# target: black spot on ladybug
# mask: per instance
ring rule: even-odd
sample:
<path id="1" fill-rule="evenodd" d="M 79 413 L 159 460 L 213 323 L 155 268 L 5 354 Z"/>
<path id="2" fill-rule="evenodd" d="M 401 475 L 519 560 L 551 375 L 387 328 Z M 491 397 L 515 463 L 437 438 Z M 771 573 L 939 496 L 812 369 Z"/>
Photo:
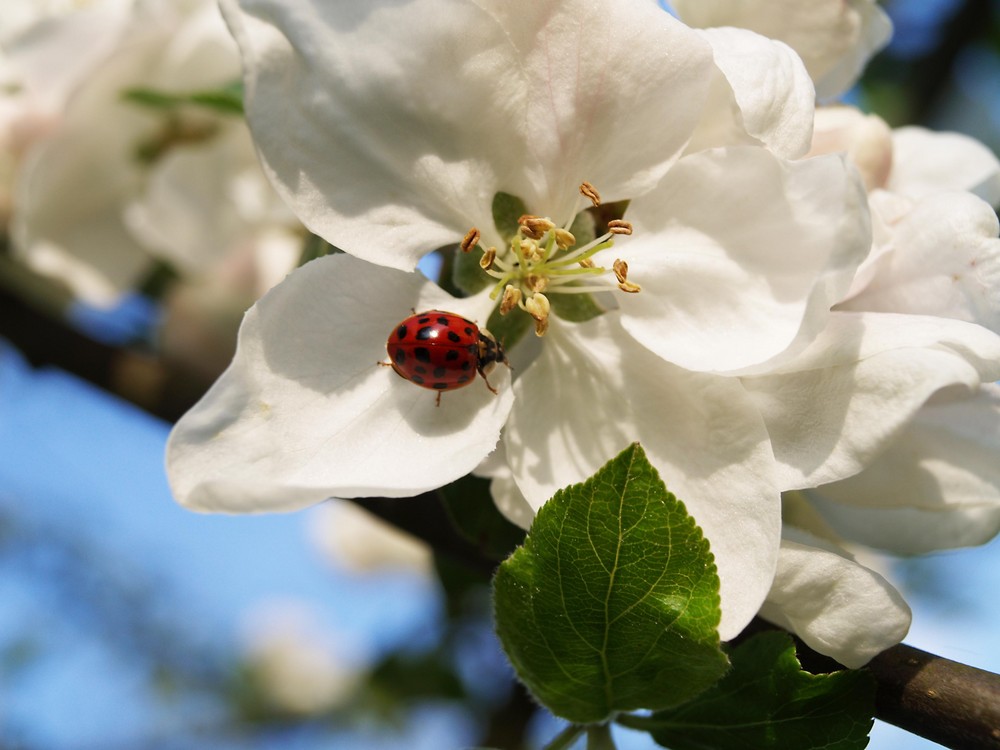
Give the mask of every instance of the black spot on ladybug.
<path id="1" fill-rule="evenodd" d="M 415 372 L 421 375 L 425 375 L 427 373 L 427 369 L 421 365 L 417 365 L 414 369 Z"/>
<path id="2" fill-rule="evenodd" d="M 469 375 L 463 374 L 458 378 L 457 382 L 460 383 L 464 383 L 468 382 L 471 378 L 471 376 Z"/>
<path id="3" fill-rule="evenodd" d="M 446 390 L 449 388 L 449 384 L 444 382 L 438 382 L 432 384 L 432 388 L 440 390 Z"/>
<path id="4" fill-rule="evenodd" d="M 398 364 L 403 364 L 406 359 L 406 355 L 404 350 L 400 348 L 396 350 L 394 357 L 395 362 Z"/>
<path id="5" fill-rule="evenodd" d="M 418 323 L 421 324 L 425 324 L 429 322 L 430 322 L 431 318 L 427 316 L 425 316 L 418 319 Z"/>
<path id="6" fill-rule="evenodd" d="M 471 362 L 465 360 L 462 364 L 461 370 L 467 371 L 472 368 L 471 367 Z"/>
<path id="7" fill-rule="evenodd" d="M 421 385 L 424 383 L 424 379 L 420 376 L 415 374 L 409 376 L 409 379 L 416 384 Z"/>
<path id="8" fill-rule="evenodd" d="M 414 349 L 414 354 L 417 360 L 424 363 L 430 363 L 431 359 L 430 350 L 424 347 L 418 347 Z"/>
<path id="9" fill-rule="evenodd" d="M 469 336 L 473 335 L 473 330 L 471 327 L 467 327 L 463 330 L 467 336 Z"/>
<path id="10" fill-rule="evenodd" d="M 447 336 L 449 340 L 455 343 L 459 343 L 461 341 L 461 337 L 453 331 L 448 331 Z M 419 333 L 418 336 L 419 338 Z"/>
<path id="11" fill-rule="evenodd" d="M 428 340 L 432 338 L 436 337 L 434 329 L 430 326 L 426 326 L 419 329 L 416 335 L 416 340 Z"/>
<path id="12" fill-rule="evenodd" d="M 397 330 L 396 335 L 399 340 L 403 340 L 406 337 L 408 330 L 406 325 L 400 325 Z"/>
<path id="13" fill-rule="evenodd" d="M 460 355 L 458 350 L 451 349 L 447 352 L 445 356 L 445 360 L 451 362 L 449 361 L 454 361 L 458 359 Z"/>
<path id="14" fill-rule="evenodd" d="M 448 326 L 450 322 L 448 318 L 444 317 L 438 317 L 436 322 L 443 326 Z"/>
<path id="15" fill-rule="evenodd" d="M 443 378 L 446 373 L 446 368 L 442 367 L 436 367 L 433 371 L 433 376 L 436 378 Z"/>

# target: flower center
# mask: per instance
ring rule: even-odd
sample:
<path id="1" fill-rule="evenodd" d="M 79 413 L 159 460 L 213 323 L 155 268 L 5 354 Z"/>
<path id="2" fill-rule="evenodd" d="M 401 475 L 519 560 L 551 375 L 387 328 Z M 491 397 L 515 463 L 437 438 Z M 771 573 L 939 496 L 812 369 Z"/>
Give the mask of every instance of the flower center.
<path id="1" fill-rule="evenodd" d="M 619 290 L 630 293 L 640 292 L 639 286 L 627 280 L 628 266 L 623 260 L 616 260 L 611 269 L 595 265 L 591 256 L 612 246 L 616 235 L 630 235 L 633 227 L 627 221 L 616 219 L 607 222 L 605 233 L 577 247 L 577 238 L 570 231 L 576 212 L 565 225 L 559 226 L 549 218 L 525 214 L 518 219 L 518 228 L 508 247 L 499 252 L 494 246 L 485 251 L 480 263 L 485 272 L 497 280 L 490 296 L 493 300 L 501 296 L 500 313 L 504 315 L 518 307 L 534 319 L 536 336 L 543 336 L 547 329 L 551 307 L 547 294 L 584 294 L 610 291 L 614 289 L 608 278 L 613 272 Z M 600 206 L 600 196 L 591 184 L 584 182 L 580 188 L 580 193 L 596 207 Z M 461 242 L 461 250 L 468 252 L 477 245 L 481 234 L 474 227 Z"/>

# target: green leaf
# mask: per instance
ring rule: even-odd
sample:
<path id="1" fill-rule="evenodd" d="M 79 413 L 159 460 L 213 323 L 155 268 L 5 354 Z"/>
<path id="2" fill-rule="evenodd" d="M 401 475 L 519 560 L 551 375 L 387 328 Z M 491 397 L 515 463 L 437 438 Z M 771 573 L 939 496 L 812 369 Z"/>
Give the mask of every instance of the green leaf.
<path id="1" fill-rule="evenodd" d="M 553 313 L 565 320 L 577 322 L 584 322 L 605 313 L 605 308 L 598 304 L 591 294 L 581 294 L 553 293 L 548 296 Z"/>
<path id="2" fill-rule="evenodd" d="M 312 233 L 308 233 L 305 237 L 299 259 L 298 265 L 300 266 L 310 261 L 327 255 L 342 254 L 342 250 L 331 244 L 321 237 Z"/>
<path id="3" fill-rule="evenodd" d="M 509 243 L 518 230 L 518 219 L 523 215 L 527 214 L 528 210 L 523 200 L 516 196 L 502 192 L 497 192 L 494 197 L 492 203 L 492 213 L 496 229 L 505 242 Z"/>
<path id="4" fill-rule="evenodd" d="M 816 675 L 803 671 L 796 657 L 794 643 L 788 634 L 776 631 L 758 634 L 731 652 L 732 670 L 718 684 L 691 702 L 678 708 L 657 713 L 650 717 L 620 717 L 620 723 L 634 728 L 647 730 L 658 743 L 673 750 L 811 750 L 860 750 L 868 745 L 868 735 L 873 723 L 875 685 L 871 675 L 862 671 L 845 671 Z"/>
<path id="5" fill-rule="evenodd" d="M 523 336 L 533 329 L 533 319 L 526 313 L 518 309 L 514 309 L 505 315 L 501 314 L 498 305 L 492 312 L 487 323 L 487 329 L 508 353 Z"/>
<path id="6" fill-rule="evenodd" d="M 638 444 L 633 444 L 585 482 L 559 491 L 541 509 L 523 546 L 501 565 L 494 579 L 495 628 L 518 675 L 538 700 L 557 715 L 579 724 L 605 722 L 616 712 L 643 708 L 658 709 L 687 701 L 716 682 L 726 669 L 727 658 L 719 646 L 719 582 L 707 541 L 680 501 L 670 494 Z"/>
<path id="7" fill-rule="evenodd" d="M 576 241 L 574 247 L 581 247 L 593 241 L 596 237 L 596 224 L 594 214 L 588 209 L 577 214 L 569 230 L 573 235 Z"/>
<path id="8" fill-rule="evenodd" d="M 490 494 L 489 480 L 469 475 L 437 490 L 449 517 L 458 531 L 467 539 L 478 546 L 485 556 L 495 560 L 500 560 L 506 557 L 523 541 L 525 534 L 523 530 L 506 519 L 497 509 Z"/>

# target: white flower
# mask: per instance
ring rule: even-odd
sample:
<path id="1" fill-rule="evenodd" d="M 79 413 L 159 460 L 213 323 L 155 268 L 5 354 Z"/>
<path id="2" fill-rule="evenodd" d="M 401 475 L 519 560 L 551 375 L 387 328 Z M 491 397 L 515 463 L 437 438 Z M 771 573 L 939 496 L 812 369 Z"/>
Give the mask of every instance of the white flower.
<path id="1" fill-rule="evenodd" d="M 36 144 L 58 126 L 69 98 L 119 41 L 128 18 L 127 0 L 103 0 L 78 7 L 71 3 L 20 2 L 13 0 L 5 4 L 0 24 L 0 229 L 7 230 L 14 189 L 22 164 Z"/>
<path id="2" fill-rule="evenodd" d="M 346 703 L 359 687 L 361 675 L 359 665 L 351 665 L 344 655 L 351 650 L 348 644 L 338 643 L 322 627 L 319 616 L 307 602 L 292 600 L 275 600 L 261 603 L 249 611 L 244 618 L 242 639 L 246 663 L 255 686 L 272 707 L 292 714 L 315 714 L 333 709 Z"/>
<path id="3" fill-rule="evenodd" d="M 852 86 L 870 57 L 888 43 L 892 30 L 891 21 L 874 0 L 801 0 L 777 3 L 772 0 L 668 0 L 670 4 L 685 22 L 697 28 L 734 27 L 749 29 L 787 44 L 801 56 L 816 86 L 817 96 L 823 100 L 838 96 Z"/>
<path id="4" fill-rule="evenodd" d="M 356 573 L 389 570 L 408 570 L 425 575 L 431 574 L 434 569 L 432 550 L 427 544 L 373 515 L 354 503 L 344 500 L 332 500 L 317 506 L 310 514 L 309 536 L 315 547 L 333 564 Z"/>
<path id="5" fill-rule="evenodd" d="M 831 656 L 849 668 L 860 668 L 879 653 L 901 641 L 909 628 L 911 613 L 903 598 L 881 575 L 859 564 L 844 550 L 797 529 L 789 528 L 784 531 L 773 588 L 761 610 L 761 616 L 797 634 L 808 646 L 821 653 Z"/>
<path id="6" fill-rule="evenodd" d="M 762 99 L 737 90 L 743 77 L 721 77 L 710 44 L 656 8 L 613 0 L 528 3 L 417 0 L 402 6 L 256 2 L 224 6 L 244 56 L 249 119 L 268 174 L 304 222 L 332 243 L 386 269 L 344 255 L 320 259 L 295 272 L 247 313 L 234 363 L 198 406 L 176 425 L 167 453 L 173 492 L 189 508 L 238 512 L 295 509 L 335 496 L 406 496 L 439 486 L 471 471 L 500 443 L 516 490 L 536 509 L 560 487 L 585 478 L 632 441 L 639 441 L 710 538 L 722 580 L 723 638 L 734 636 L 757 610 L 770 585 L 779 546 L 780 508 L 765 426 L 738 379 L 721 374 L 776 363 L 807 346 L 847 288 L 870 240 L 862 190 L 838 157 L 789 162 L 756 145 L 694 151 L 689 144 L 707 122 L 748 122 L 776 152 L 798 152 L 804 139 L 794 123 L 811 124 L 811 99 L 781 94 L 767 122 Z M 460 240 L 472 228 L 468 243 L 498 250 L 490 269 L 497 295 L 510 285 L 545 337 L 518 342 L 511 353 L 517 380 L 502 365 L 489 377 L 497 396 L 478 383 L 436 399 L 382 366 L 387 336 L 410 310 L 445 309 L 483 325 L 495 304 L 486 291 L 458 300 L 408 271 L 425 253 Z M 628 199 L 634 236 L 602 236 L 588 251 L 562 233 L 588 204 L 577 189 L 586 181 L 598 186 L 606 201 Z M 616 309 L 577 324 L 559 317 L 558 299 L 576 278 Z M 519 197 L 532 215 L 509 242 L 494 224 L 492 204 L 499 192 Z M 726 41 L 759 49 L 770 42 L 736 31 Z M 772 80 L 776 91 L 800 85 L 801 75 Z M 766 69 L 775 56 L 745 57 Z M 745 106 L 746 117 L 733 118 L 731 106 Z M 726 80 L 732 96 L 713 95 Z M 705 111 L 722 101 L 724 117 Z M 746 129 L 735 144 L 754 143 Z"/>
<path id="7" fill-rule="evenodd" d="M 1000 484 L 997 480 L 996 455 L 1000 442 L 999 390 L 990 382 L 999 376 L 996 338 L 983 329 L 1000 332 L 1000 231 L 994 209 L 971 192 L 996 201 L 1000 177 L 1000 163 L 984 146 L 965 136 L 906 127 L 878 139 L 890 165 L 874 183 L 870 199 L 876 224 L 872 251 L 848 295 L 836 309 L 873 319 L 883 313 L 883 325 L 902 341 L 904 328 L 923 316 L 936 316 L 935 325 L 953 330 L 952 349 L 974 367 L 963 374 L 944 375 L 959 362 L 939 366 L 937 387 L 906 390 L 919 410 L 897 424 L 880 418 L 880 430 L 893 437 L 877 450 L 877 460 L 862 473 L 826 477 L 808 495 L 843 537 L 895 552 L 913 553 L 986 542 L 1000 530 Z M 872 132 L 871 119 L 848 107 L 818 112 L 818 137 L 823 151 L 842 146 L 850 150 L 860 141 L 859 132 Z M 977 364 L 969 355 L 975 351 L 982 360 Z"/>
<path id="8" fill-rule="evenodd" d="M 275 234 L 283 234 L 287 245 L 301 242 L 301 227 L 288 211 L 260 210 L 260 194 L 267 190 L 269 206 L 281 206 L 260 171 L 249 135 L 242 118 L 191 105 L 170 108 L 145 105 L 123 98 L 126 92 L 137 89 L 179 95 L 215 90 L 239 80 L 239 54 L 214 3 L 156 0 L 132 5 L 113 38 L 106 39 L 104 55 L 77 88 L 58 125 L 35 149 L 19 177 L 13 216 L 15 248 L 20 258 L 39 272 L 57 277 L 85 302 L 106 308 L 142 282 L 158 259 L 167 261 L 185 276 L 214 273 L 232 252 L 253 255 L 258 244 L 273 244 Z M 262 290 L 242 302 L 247 306 Z M 291 267 L 286 259 L 281 276 Z"/>

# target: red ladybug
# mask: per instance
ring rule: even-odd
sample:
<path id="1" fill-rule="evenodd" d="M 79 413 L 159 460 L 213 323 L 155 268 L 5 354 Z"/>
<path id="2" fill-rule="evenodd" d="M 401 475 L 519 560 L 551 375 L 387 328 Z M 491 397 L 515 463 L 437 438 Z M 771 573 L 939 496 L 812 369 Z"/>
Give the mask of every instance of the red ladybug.
<path id="1" fill-rule="evenodd" d="M 438 404 L 441 392 L 460 388 L 470 383 L 478 371 L 491 392 L 498 393 L 487 381 L 487 375 L 498 362 L 509 364 L 502 347 L 489 332 L 457 314 L 438 310 L 414 314 L 401 321 L 389 335 L 386 346 L 392 368 L 402 377 L 419 386 L 438 391 Z"/>

